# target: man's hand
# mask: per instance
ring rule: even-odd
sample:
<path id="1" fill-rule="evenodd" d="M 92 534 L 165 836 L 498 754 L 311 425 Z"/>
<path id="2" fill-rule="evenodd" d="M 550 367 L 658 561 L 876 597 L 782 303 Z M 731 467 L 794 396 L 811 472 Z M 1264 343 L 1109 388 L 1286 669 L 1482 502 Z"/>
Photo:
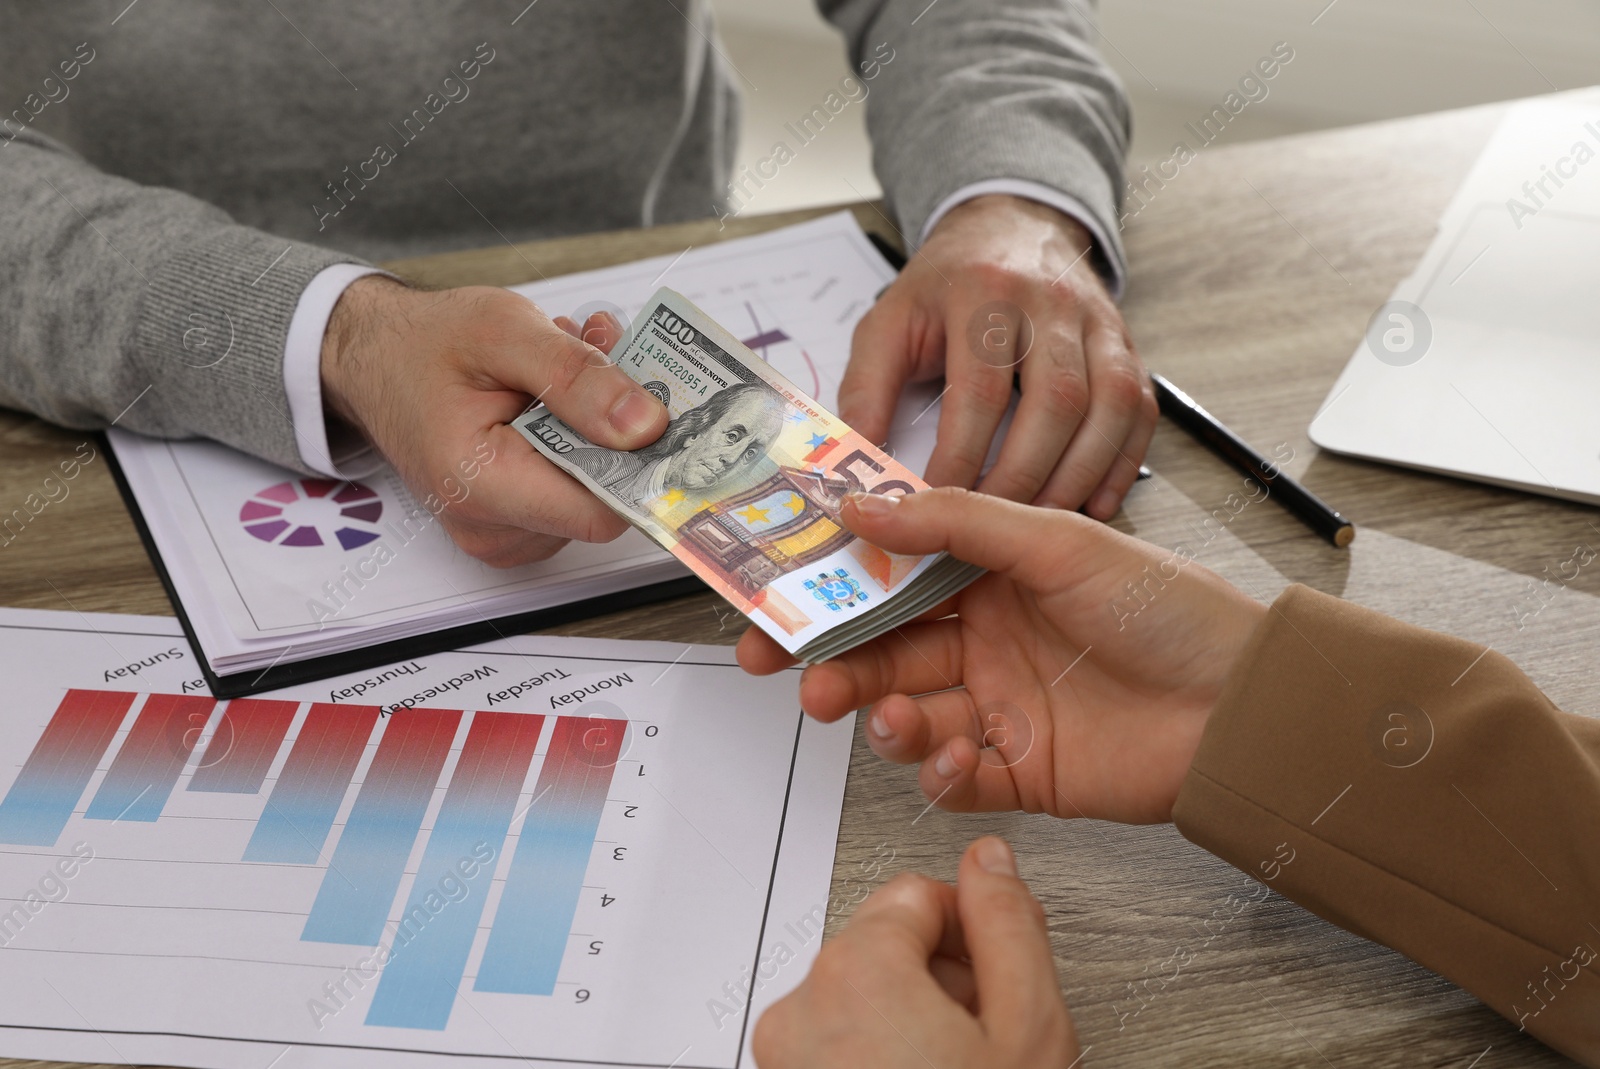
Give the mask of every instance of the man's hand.
<path id="1" fill-rule="evenodd" d="M 833 1069 L 858 1066 L 879 1069 L 922 1069 L 931 1064 L 952 1069 L 1067 1069 L 1079 1055 L 1072 1022 L 1061 996 L 1043 910 L 1017 875 L 1014 856 L 1004 840 L 985 837 L 969 847 L 962 861 L 956 888 L 911 873 L 898 876 L 863 902 L 845 930 L 824 945 L 809 975 L 795 991 L 771 1007 L 757 1022 L 752 1042 L 760 1069 Z"/>
<path id="2" fill-rule="evenodd" d="M 1154 392 L 1118 310 L 1090 261 L 1091 236 L 1079 223 L 1047 206 L 1008 196 L 984 196 L 952 209 L 856 329 L 850 365 L 839 390 L 841 417 L 870 440 L 884 442 L 904 383 L 946 377 L 936 447 L 925 476 L 932 485 L 973 486 L 1012 395 L 1013 377 L 1020 379 L 1021 401 L 995 467 L 978 487 L 987 493 L 1036 504 L 1086 510 L 1098 520 L 1112 517 L 1135 480 L 1158 419 Z"/>
<path id="3" fill-rule="evenodd" d="M 811 716 L 829 722 L 870 703 L 866 736 L 877 754 L 897 763 L 919 763 L 922 791 L 946 810 L 1012 809 L 1140 823 L 1166 821 L 1223 684 L 1268 609 L 1180 553 L 1165 551 L 1072 513 L 1034 508 L 958 489 L 938 489 L 907 496 L 852 495 L 840 514 L 846 527 L 891 553 L 924 554 L 941 551 L 991 570 L 952 601 L 884 638 L 807 669 L 800 681 L 800 703 Z M 776 671 L 793 660 L 754 627 L 740 639 L 740 665 L 758 674 Z"/>
<path id="4" fill-rule="evenodd" d="M 550 320 L 536 305 L 510 291 L 486 286 L 422 292 L 375 275 L 353 283 L 337 303 L 322 344 L 322 380 L 326 407 L 377 448 L 418 496 L 448 502 L 439 517 L 448 534 L 468 553 L 500 568 L 547 558 L 570 539 L 595 542 L 617 538 L 627 525 L 589 492 L 536 453 L 509 424 L 535 397 L 591 441 L 613 449 L 637 449 L 657 439 L 667 424 L 666 408 L 609 362 L 607 354 L 623 332 L 614 319 L 597 315 L 581 328 L 567 319 Z"/>

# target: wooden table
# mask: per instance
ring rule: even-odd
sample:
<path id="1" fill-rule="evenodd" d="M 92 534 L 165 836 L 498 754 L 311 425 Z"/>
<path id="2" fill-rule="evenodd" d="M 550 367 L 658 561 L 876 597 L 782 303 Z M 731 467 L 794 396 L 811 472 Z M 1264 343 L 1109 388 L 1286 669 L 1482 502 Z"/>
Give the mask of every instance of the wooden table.
<path id="1" fill-rule="evenodd" d="M 1349 552 L 1331 549 L 1274 506 L 1251 507 L 1199 551 L 1199 560 L 1268 599 L 1293 580 L 1489 644 L 1515 657 L 1567 709 L 1600 710 L 1593 652 L 1600 644 L 1599 582 L 1586 572 L 1525 629 L 1512 626 L 1527 587 L 1585 543 L 1600 546 L 1593 509 L 1320 454 L 1304 431 L 1375 311 L 1426 249 L 1437 218 L 1501 115 L 1486 108 L 1204 151 L 1127 226 L 1133 275 L 1124 307 L 1149 366 L 1168 375 L 1265 452 L 1287 443 L 1296 456 L 1286 469 L 1358 522 L 1362 534 Z M 1441 979 L 1271 896 L 1234 917 L 1179 976 L 1136 997 L 1134 986 L 1166 970 L 1177 948 L 1203 942 L 1197 931 L 1247 879 L 1163 827 L 1138 828 L 1010 814 L 959 816 L 926 810 L 912 770 L 879 763 L 858 736 L 848 785 L 833 892 L 842 903 L 902 868 L 951 879 L 961 846 L 985 831 L 1008 835 L 1049 912 L 1061 978 L 1092 1066 L 1519 1066 L 1568 1064 Z M 0 604 L 163 615 L 172 612 L 101 462 L 0 554 Z M 719 233 L 714 221 L 451 254 L 392 265 L 429 284 L 507 284 L 682 249 L 811 217 L 807 212 L 738 220 Z M 1195 525 L 1239 486 L 1237 477 L 1175 428 L 1163 423 L 1148 457 L 1158 477 L 1136 489 L 1117 525 L 1158 543 L 1200 545 Z M 559 633 L 731 643 L 710 594 L 561 628 Z M 85 436 L 0 412 L 0 501 L 20 501 Z M 892 233 L 876 208 L 855 209 L 867 228 Z M 891 851 L 894 860 L 870 881 L 862 866 Z"/>

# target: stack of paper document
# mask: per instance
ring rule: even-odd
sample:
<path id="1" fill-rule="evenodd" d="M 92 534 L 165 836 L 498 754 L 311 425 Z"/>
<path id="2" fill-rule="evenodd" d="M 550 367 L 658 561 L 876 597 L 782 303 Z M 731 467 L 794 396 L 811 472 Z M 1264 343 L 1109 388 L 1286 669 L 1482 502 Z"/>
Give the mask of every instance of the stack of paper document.
<path id="1" fill-rule="evenodd" d="M 605 545 L 571 544 L 546 562 L 509 570 L 491 569 L 457 549 L 428 510 L 389 469 L 354 483 L 304 478 L 207 441 L 155 441 L 114 430 L 110 440 L 135 505 L 214 688 L 226 696 L 424 653 L 428 646 L 397 647 L 393 644 L 517 616 L 592 602 L 580 611 L 591 614 L 631 604 L 624 592 L 674 580 L 676 593 L 694 588 L 687 569 L 635 531 Z M 895 274 L 847 212 L 807 224 L 611 268 L 514 288 L 552 314 L 583 315 L 600 307 L 615 307 L 632 317 L 659 285 L 670 284 L 713 315 L 787 378 L 832 409 L 856 324 Z M 896 458 L 920 474 L 934 445 L 938 385 L 932 383 L 906 392 L 891 441 Z"/>

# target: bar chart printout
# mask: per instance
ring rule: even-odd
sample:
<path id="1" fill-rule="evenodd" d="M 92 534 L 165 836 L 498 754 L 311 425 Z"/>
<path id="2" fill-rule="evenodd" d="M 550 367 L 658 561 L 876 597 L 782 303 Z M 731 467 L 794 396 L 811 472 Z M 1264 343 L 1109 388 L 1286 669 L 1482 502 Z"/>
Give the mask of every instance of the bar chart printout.
<path id="1" fill-rule="evenodd" d="M 546 718 L 538 714 L 480 712 L 474 717 L 402 915 L 366 1023 L 441 1030 L 446 1028 L 483 909 L 495 856 L 504 842 Z M 629 726 L 624 720 L 560 716 L 554 727 L 475 989 L 546 997 L 553 993 L 604 804 Z M 384 943 L 393 902 L 463 716 L 461 711 L 417 708 L 397 710 L 388 717 L 304 925 L 301 940 L 372 948 Z M 315 864 L 381 712 L 377 707 L 312 704 L 244 855 L 246 860 Z M 137 694 L 73 691 L 63 700 L 0 810 L 0 841 L 52 846 Z M 156 694 L 144 696 L 139 713 L 84 816 L 89 819 L 156 821 L 215 703 L 209 698 Z M 267 741 L 282 742 L 297 706 L 287 702 L 240 699 L 224 710 L 213 738 L 223 756 L 193 772 L 190 791 L 254 794 L 264 777 Z M 436 915 L 426 905 L 429 895 L 470 904 Z"/>
<path id="2" fill-rule="evenodd" d="M 672 646 L 643 661 L 631 645 L 519 637 L 492 674 L 599 695 L 585 704 L 546 690 L 517 709 L 405 706 L 405 681 L 359 705 L 327 700 L 327 684 L 227 703 L 180 691 L 181 669 L 143 673 L 141 692 L 94 687 L 95 670 L 41 679 L 0 712 L 0 895 L 20 902 L 54 858 L 78 857 L 82 874 L 36 918 L 0 915 L 0 989 L 20 993 L 0 1006 L 0 1055 L 243 1068 L 260 1063 L 263 1042 L 312 1053 L 284 1054 L 281 1067 L 388 1066 L 393 1056 L 499 1059 L 739 1069 L 756 1001 L 714 1018 L 705 1008 L 748 971 L 782 917 L 804 919 L 826 898 L 831 852 L 850 736 L 839 731 L 827 769 L 788 688 L 743 675 L 721 650 L 699 665 Z M 0 644 L 0 673 L 22 664 L 73 665 L 65 626 L 18 651 Z M 810 836 L 813 880 L 797 883 L 777 858 Z M 792 804 L 815 810 L 815 783 L 824 783 L 823 817 L 780 835 Z M 483 671 L 484 653 L 437 654 L 439 674 Z M 741 711 L 789 703 L 781 719 L 743 716 Z M 0 610 L 0 629 L 17 616 L 49 615 Z M 716 692 L 716 711 L 696 697 Z"/>
<path id="3" fill-rule="evenodd" d="M 481 712 L 474 717 L 389 952 L 390 957 L 367 1023 L 412 1028 L 445 1029 L 478 925 L 495 856 L 505 840 L 546 719 L 540 714 Z M 559 717 L 552 734 L 477 983 L 477 990 L 551 996 L 609 788 L 628 728 L 624 720 Z M 462 718 L 462 711 L 415 708 L 394 711 L 386 720 L 300 936 L 308 941 L 374 948 L 385 942 L 393 903 Z M 244 855 L 246 860 L 316 863 L 381 711 L 375 706 L 312 705 Z M 73 691 L 63 700 L 0 811 L 0 835 L 6 841 L 52 846 L 136 694 Z M 146 697 L 85 815 L 87 819 L 156 821 L 215 702 L 209 698 L 155 694 Z M 241 699 L 236 728 L 217 728 L 224 756 L 194 773 L 189 790 L 252 793 L 264 738 L 283 739 L 295 705 Z M 425 903 L 429 894 L 474 904 L 434 916 Z"/>

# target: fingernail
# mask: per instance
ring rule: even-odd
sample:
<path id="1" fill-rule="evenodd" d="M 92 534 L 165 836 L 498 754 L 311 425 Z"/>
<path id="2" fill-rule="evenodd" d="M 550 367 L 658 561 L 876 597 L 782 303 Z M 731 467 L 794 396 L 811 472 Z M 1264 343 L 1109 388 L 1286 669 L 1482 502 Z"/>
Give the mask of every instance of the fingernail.
<path id="1" fill-rule="evenodd" d="M 959 771 L 959 767 L 950 749 L 944 749 L 936 759 L 935 764 L 935 771 L 938 776 L 945 779 L 953 778 Z"/>
<path id="2" fill-rule="evenodd" d="M 894 730 L 888 723 L 885 715 L 881 713 L 869 717 L 868 727 L 873 736 L 881 740 L 887 740 L 893 738 L 896 734 Z"/>
<path id="3" fill-rule="evenodd" d="M 631 390 L 618 401 L 609 414 L 609 420 L 614 429 L 629 439 L 639 436 L 649 430 L 656 422 L 661 406 L 656 399 L 640 390 Z"/>
<path id="4" fill-rule="evenodd" d="M 604 317 L 609 323 L 619 334 L 623 332 L 624 328 L 618 317 L 608 310 L 601 310 L 598 314 Z"/>
<path id="5" fill-rule="evenodd" d="M 877 494 L 860 491 L 853 491 L 847 496 L 861 514 L 870 518 L 887 518 L 900 503 L 900 495 Z"/>
<path id="6" fill-rule="evenodd" d="M 1117 495 L 1112 491 L 1108 489 L 1101 491 L 1094 496 L 1089 507 L 1091 512 L 1097 515 L 1110 517 L 1114 513 L 1118 505 Z"/>
<path id="7" fill-rule="evenodd" d="M 1013 851 L 1005 841 L 996 837 L 987 837 L 978 841 L 974 847 L 974 856 L 981 868 L 990 873 L 1011 877 L 1018 877 L 1018 871 Z"/>

